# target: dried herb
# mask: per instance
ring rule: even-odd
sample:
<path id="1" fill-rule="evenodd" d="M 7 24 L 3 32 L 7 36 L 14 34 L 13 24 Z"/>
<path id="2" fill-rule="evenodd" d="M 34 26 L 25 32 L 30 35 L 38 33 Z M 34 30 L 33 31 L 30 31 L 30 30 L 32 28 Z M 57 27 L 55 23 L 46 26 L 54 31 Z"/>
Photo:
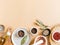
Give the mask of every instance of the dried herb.
<path id="1" fill-rule="evenodd" d="M 21 45 L 23 45 L 27 39 L 27 36 L 25 36 L 21 41 Z"/>
<path id="2" fill-rule="evenodd" d="M 36 24 L 39 25 L 42 30 L 48 29 L 47 28 L 47 26 L 45 25 L 40 21 L 36 20 Z"/>

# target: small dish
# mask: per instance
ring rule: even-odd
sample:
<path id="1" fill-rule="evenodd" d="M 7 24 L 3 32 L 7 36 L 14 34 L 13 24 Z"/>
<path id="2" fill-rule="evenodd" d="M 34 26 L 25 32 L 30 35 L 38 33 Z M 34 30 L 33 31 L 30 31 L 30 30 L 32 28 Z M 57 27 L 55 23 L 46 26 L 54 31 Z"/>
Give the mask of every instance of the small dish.
<path id="1" fill-rule="evenodd" d="M 15 30 L 14 31 L 12 34 L 12 41 L 14 45 L 21 45 L 21 42 L 24 37 L 27 36 L 27 38 L 24 44 L 22 45 L 29 45 L 29 42 L 30 38 L 28 32 L 27 33 L 26 29 L 22 28 L 18 28 Z M 18 32 L 18 31 L 22 30 L 23 30 L 25 34 L 23 37 L 19 37 Z"/>
<path id="2" fill-rule="evenodd" d="M 38 45 L 47 45 L 47 40 L 45 36 L 40 35 L 36 37 L 33 45 L 37 43 L 40 41 L 41 44 Z M 44 41 L 41 43 L 41 41 Z M 41 40 L 41 41 L 40 41 Z"/>
<path id="3" fill-rule="evenodd" d="M 45 29 L 42 33 L 43 36 L 49 36 L 51 34 L 51 30 L 49 29 Z"/>
<path id="4" fill-rule="evenodd" d="M 60 42 L 60 26 L 59 25 L 53 28 L 53 30 L 52 30 L 52 34 L 51 34 L 52 35 L 52 39 L 54 42 Z M 56 36 L 54 37 L 54 36 Z M 55 39 L 54 39 L 55 38 Z"/>
<path id="5" fill-rule="evenodd" d="M 33 35 L 38 35 L 38 28 L 34 27 L 33 26 L 30 30 L 30 33 Z"/>

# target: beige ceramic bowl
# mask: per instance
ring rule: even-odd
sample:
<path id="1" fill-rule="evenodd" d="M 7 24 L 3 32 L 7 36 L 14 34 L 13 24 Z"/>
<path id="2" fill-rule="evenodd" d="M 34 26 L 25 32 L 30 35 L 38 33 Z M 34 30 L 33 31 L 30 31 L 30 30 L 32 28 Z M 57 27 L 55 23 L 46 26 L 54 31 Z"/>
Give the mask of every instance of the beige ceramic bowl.
<path id="1" fill-rule="evenodd" d="M 60 45 L 60 42 L 59 44 L 60 41 L 57 41 L 53 38 L 53 34 L 56 32 L 60 32 L 60 24 L 54 26 L 50 29 L 52 30 L 49 40 L 50 38 L 50 41 L 51 45 Z"/>

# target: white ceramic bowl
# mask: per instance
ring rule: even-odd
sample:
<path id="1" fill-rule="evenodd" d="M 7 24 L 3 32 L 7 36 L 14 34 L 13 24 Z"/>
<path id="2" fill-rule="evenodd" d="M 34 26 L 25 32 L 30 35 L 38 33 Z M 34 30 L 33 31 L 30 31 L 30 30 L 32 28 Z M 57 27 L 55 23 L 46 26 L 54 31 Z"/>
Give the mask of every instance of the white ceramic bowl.
<path id="1" fill-rule="evenodd" d="M 29 37 L 30 39 L 28 32 L 27 33 L 26 29 L 22 28 L 18 28 L 15 30 L 14 31 L 12 34 L 12 41 L 14 45 L 21 45 L 21 41 L 23 38 L 23 37 L 19 37 L 18 35 L 18 31 L 22 30 L 26 33 L 25 34 L 24 36 L 28 35 L 27 36 L 27 39 L 25 43 L 23 44 L 25 45 L 29 45 L 29 39 L 30 41 Z"/>

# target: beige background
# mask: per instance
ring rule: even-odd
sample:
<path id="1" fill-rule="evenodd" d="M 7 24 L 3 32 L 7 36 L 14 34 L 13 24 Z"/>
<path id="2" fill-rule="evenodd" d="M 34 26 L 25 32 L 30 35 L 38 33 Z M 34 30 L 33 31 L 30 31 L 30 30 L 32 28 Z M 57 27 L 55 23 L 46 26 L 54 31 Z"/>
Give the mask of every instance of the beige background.
<path id="1" fill-rule="evenodd" d="M 11 26 L 15 28 L 20 27 L 27 27 L 28 28 L 32 26 L 34 21 L 36 20 L 34 19 L 39 19 L 47 25 L 52 26 L 52 25 L 60 23 L 60 0 L 0 0 L 0 24 L 4 24 L 6 26 Z"/>

